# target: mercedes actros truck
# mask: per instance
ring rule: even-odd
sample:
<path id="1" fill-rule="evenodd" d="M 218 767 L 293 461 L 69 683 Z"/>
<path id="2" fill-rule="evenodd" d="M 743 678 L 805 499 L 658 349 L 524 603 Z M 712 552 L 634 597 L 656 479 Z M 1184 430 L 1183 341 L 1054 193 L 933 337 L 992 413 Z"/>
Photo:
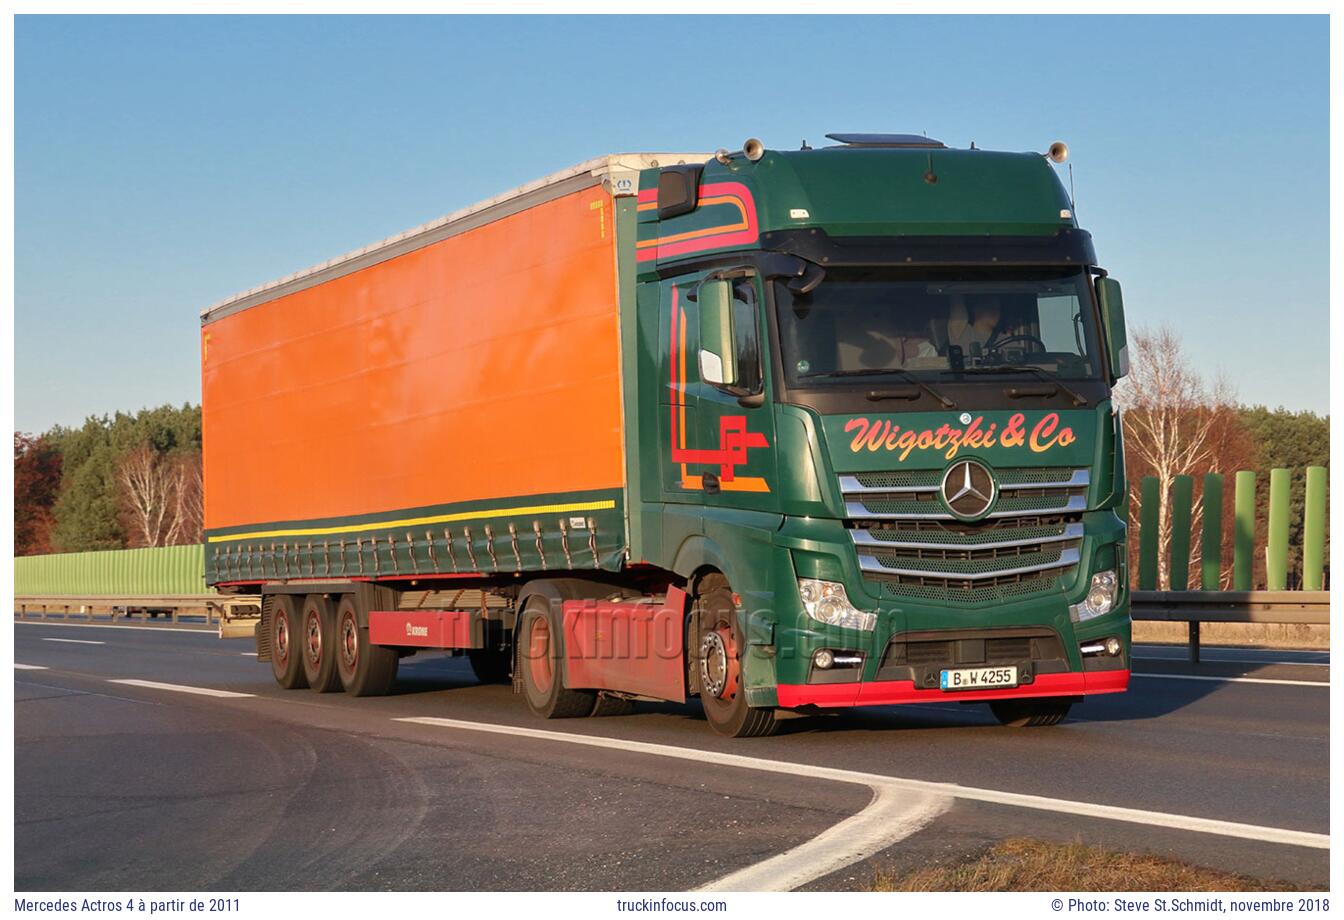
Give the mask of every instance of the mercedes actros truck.
<path id="1" fill-rule="evenodd" d="M 737 737 L 772 733 L 784 712 L 951 701 L 985 703 L 1007 725 L 1052 725 L 1085 696 L 1126 690 L 1130 670 L 1125 481 L 1120 423 L 1110 392 L 1128 366 L 1120 285 L 1102 269 L 1054 166 L 1068 154 L 1060 143 L 1046 153 L 953 149 L 921 135 L 833 134 L 831 146 L 782 151 L 750 139 L 739 152 L 619 154 L 591 160 L 405 233 L 215 304 L 201 314 L 207 579 L 221 590 L 263 595 L 256 650 L 283 687 L 380 695 L 394 685 L 399 659 L 429 648 L 464 654 L 482 680 L 510 681 L 536 715 L 551 718 L 621 712 L 635 700 L 698 701 L 714 730 Z"/>

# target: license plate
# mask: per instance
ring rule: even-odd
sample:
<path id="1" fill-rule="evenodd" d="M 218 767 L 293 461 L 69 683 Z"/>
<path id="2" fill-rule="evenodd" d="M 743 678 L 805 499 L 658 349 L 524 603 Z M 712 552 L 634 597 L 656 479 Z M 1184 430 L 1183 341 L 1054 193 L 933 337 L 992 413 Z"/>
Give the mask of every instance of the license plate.
<path id="1" fill-rule="evenodd" d="M 1014 687 L 1018 685 L 1018 675 L 1016 666 L 945 670 L 940 671 L 940 688 L 945 691 Z"/>

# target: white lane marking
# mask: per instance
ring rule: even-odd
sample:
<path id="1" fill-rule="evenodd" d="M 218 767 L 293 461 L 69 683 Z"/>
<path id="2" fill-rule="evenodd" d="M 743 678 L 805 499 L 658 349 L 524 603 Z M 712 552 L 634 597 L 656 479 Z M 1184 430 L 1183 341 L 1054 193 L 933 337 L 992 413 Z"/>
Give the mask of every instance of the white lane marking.
<path id="1" fill-rule="evenodd" d="M 95 645 L 105 645 L 105 642 L 96 640 L 83 640 L 48 637 L 42 637 L 42 641 L 76 644 Z"/>
<path id="2" fill-rule="evenodd" d="M 1219 682 L 1321 687 L 1326 689 L 1330 686 L 1328 681 L 1316 681 L 1239 677 L 1226 677 L 1206 675 L 1192 675 L 1134 672 L 1131 677 Z"/>
<path id="3" fill-rule="evenodd" d="M 135 679 L 109 679 L 108 682 L 118 684 L 207 696 L 219 698 L 252 698 L 254 694 L 222 690 Z"/>
<path id="4" fill-rule="evenodd" d="M 874 796 L 866 807 L 803 844 L 711 882 L 698 891 L 788 891 L 875 854 L 922 829 L 951 806 L 952 798 L 945 790 L 909 787 L 884 776 L 650 743 L 432 717 L 402 717 L 394 721 L 532 737 L 780 773 L 869 786 Z"/>
<path id="5" fill-rule="evenodd" d="M 433 717 L 409 717 L 394 720 L 399 721 L 499 734 L 530 737 L 744 768 L 766 772 L 893 788 L 960 799 L 1189 831 L 1321 849 L 1329 848 L 1329 836 L 1324 834 L 1069 800 L 868 773 L 808 764 L 800 764 L 661 744 Z"/>
<path id="6" fill-rule="evenodd" d="M 17 661 L 14 665 L 15 670 L 47 670 L 47 666 L 41 666 L 17 663 Z"/>
<path id="7" fill-rule="evenodd" d="M 874 787 L 874 798 L 868 806 L 801 845 L 725 876 L 698 889 L 702 891 L 792 891 L 816 879 L 874 855 L 922 829 L 950 807 L 951 798 L 941 795 L 913 794 L 908 790 L 882 785 Z"/>
<path id="8" fill-rule="evenodd" d="M 59 620 L 30 620 L 14 619 L 14 625 L 67 627 L 65 628 L 95 628 L 129 630 L 142 630 L 158 632 L 172 632 L 193 633 L 217 638 L 217 629 L 209 627 L 198 628 L 165 626 L 145 626 L 125 625 L 110 623 L 87 623 L 63 622 Z"/>

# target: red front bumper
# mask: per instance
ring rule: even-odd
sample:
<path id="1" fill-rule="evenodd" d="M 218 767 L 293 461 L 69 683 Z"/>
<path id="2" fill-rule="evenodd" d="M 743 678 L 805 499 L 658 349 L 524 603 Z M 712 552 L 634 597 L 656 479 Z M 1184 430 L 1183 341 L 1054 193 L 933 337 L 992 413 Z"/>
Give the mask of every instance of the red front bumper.
<path id="1" fill-rule="evenodd" d="M 1115 671 L 1073 672 L 1037 675 L 1031 684 L 1012 688 L 978 691 L 944 691 L 937 689 L 916 689 L 912 681 L 881 681 L 826 684 L 778 685 L 778 706 L 789 708 L 810 705 L 825 707 L 843 707 L 955 701 L 983 701 L 1020 698 L 1078 696 L 1122 692 L 1127 689 L 1130 671 Z"/>

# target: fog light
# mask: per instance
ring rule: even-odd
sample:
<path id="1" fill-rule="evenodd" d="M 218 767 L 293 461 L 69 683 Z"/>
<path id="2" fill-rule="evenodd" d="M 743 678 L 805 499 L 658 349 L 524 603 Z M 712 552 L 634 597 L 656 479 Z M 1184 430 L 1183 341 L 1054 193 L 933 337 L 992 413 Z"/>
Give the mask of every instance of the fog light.
<path id="1" fill-rule="evenodd" d="M 1107 570 L 1092 575 L 1087 596 L 1081 603 L 1070 606 L 1070 614 L 1073 622 L 1083 622 L 1109 613 L 1113 608 L 1117 591 L 1118 579 L 1114 570 Z"/>
<path id="2" fill-rule="evenodd" d="M 831 626 L 869 631 L 873 630 L 876 623 L 876 614 L 857 610 L 850 602 L 843 584 L 815 579 L 798 579 L 799 594 L 806 612 L 810 618 Z"/>
<path id="3" fill-rule="evenodd" d="M 1112 636 L 1102 640 L 1090 642 L 1080 645 L 1079 650 L 1084 657 L 1104 656 L 1115 657 L 1121 653 L 1122 648 L 1118 639 Z"/>
<path id="4" fill-rule="evenodd" d="M 814 655 L 814 663 L 817 668 L 825 670 L 830 668 L 834 662 L 834 655 L 829 649 L 820 649 Z"/>

